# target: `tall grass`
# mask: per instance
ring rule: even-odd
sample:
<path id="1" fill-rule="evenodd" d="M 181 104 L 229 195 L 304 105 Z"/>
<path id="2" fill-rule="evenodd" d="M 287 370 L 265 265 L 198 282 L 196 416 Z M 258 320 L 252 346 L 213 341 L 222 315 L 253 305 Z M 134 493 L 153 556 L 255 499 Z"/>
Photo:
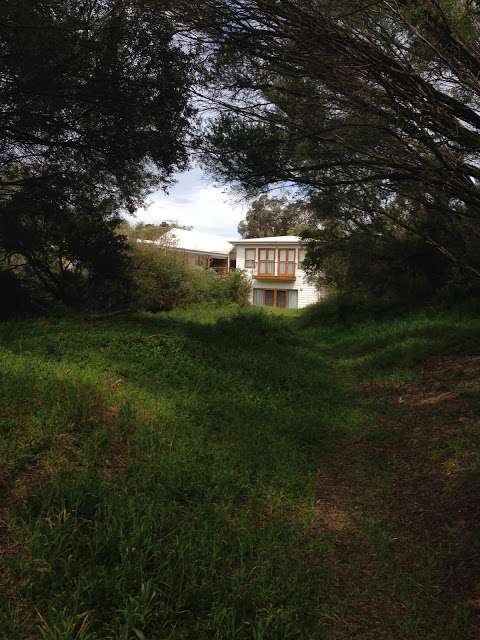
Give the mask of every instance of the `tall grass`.
<path id="1" fill-rule="evenodd" d="M 408 639 L 459 638 L 470 623 L 458 620 L 447 605 L 432 606 L 439 570 L 428 547 L 419 551 L 422 564 L 409 569 L 393 556 L 391 524 L 378 514 L 379 502 L 359 492 L 354 503 L 365 512 L 365 546 L 349 546 L 319 520 L 318 495 L 330 467 L 351 462 L 345 443 L 354 442 L 366 429 L 373 442 L 378 437 L 371 409 L 363 403 L 356 379 L 401 375 L 427 354 L 447 349 L 470 348 L 480 336 L 480 320 L 421 316 L 349 326 L 301 320 L 302 316 L 269 314 L 231 304 L 223 307 L 197 306 L 162 314 L 142 314 L 95 321 L 83 318 L 33 320 L 0 324 L 0 477 L 5 495 L 0 508 L 0 606 L 1 634 L 10 640 L 191 639 L 343 639 L 361 636 L 375 618 L 370 610 L 384 601 L 385 593 L 402 601 L 399 622 L 383 637 Z M 389 490 L 388 470 L 371 458 L 354 467 L 360 483 L 372 482 L 377 492 Z M 366 572 L 364 558 L 372 564 Z"/>
<path id="2" fill-rule="evenodd" d="M 302 637 L 319 627 L 312 606 L 312 592 L 319 607 L 333 577 L 327 561 L 333 542 L 328 536 L 315 535 L 310 523 L 314 517 L 316 463 L 340 431 L 353 427 L 360 417 L 346 403 L 347 391 L 330 377 L 324 357 L 310 353 L 281 319 L 233 307 L 225 312 L 204 310 L 99 323 L 71 320 L 2 324 L 1 408 L 3 436 L 0 457 L 11 502 L 4 582 L 15 587 L 15 602 L 2 601 L 5 637 L 24 639 L 37 630 L 45 638 L 245 638 Z"/>

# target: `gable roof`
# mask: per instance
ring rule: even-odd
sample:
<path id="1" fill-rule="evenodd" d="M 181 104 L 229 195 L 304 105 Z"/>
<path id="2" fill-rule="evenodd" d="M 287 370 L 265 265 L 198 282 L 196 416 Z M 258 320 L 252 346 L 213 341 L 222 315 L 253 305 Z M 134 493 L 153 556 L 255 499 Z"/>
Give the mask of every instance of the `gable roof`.
<path id="1" fill-rule="evenodd" d="M 158 240 L 154 241 L 155 244 L 163 245 L 167 244 L 173 248 L 216 256 L 227 257 L 232 250 L 231 244 L 228 238 L 211 234 L 201 232 L 182 229 L 172 228 Z"/>

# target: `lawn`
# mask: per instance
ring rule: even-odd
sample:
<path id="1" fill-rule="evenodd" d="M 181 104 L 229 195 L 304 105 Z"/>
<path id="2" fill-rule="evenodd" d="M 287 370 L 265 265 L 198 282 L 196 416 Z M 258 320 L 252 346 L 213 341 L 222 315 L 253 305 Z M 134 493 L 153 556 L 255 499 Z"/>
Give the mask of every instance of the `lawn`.
<path id="1" fill-rule="evenodd" d="M 172 313 L 104 318 L 37 319 L 0 324 L 0 563 L 0 628 L 7 639 L 79 640 L 290 639 L 452 640 L 474 638 L 480 609 L 479 442 L 480 319 L 442 314 L 417 315 L 395 320 L 336 326 L 301 314 L 277 315 L 233 307 L 198 307 Z"/>

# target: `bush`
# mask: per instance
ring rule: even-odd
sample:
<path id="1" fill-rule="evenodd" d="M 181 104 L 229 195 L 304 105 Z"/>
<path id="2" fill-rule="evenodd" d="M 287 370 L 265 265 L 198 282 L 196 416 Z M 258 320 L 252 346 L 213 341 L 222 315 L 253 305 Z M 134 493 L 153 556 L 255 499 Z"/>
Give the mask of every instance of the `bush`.
<path id="1" fill-rule="evenodd" d="M 32 313 L 38 307 L 38 301 L 33 300 L 33 293 L 24 286 L 12 271 L 4 271 L 0 270 L 0 318 L 4 318 L 28 314 Z"/>
<path id="2" fill-rule="evenodd" d="M 43 285 L 27 266 L 20 266 L 15 270 L 0 268 L 0 320 L 47 314 L 57 314 L 64 312 L 64 307 L 60 301 L 48 293 Z"/>
<path id="3" fill-rule="evenodd" d="M 472 295 L 477 297 L 480 290 L 480 280 L 466 265 L 480 270 L 480 244 L 473 234 L 469 234 L 462 228 L 452 228 L 451 222 L 439 214 L 417 212 L 411 226 L 418 230 L 418 234 L 395 226 L 388 219 L 380 220 L 374 219 L 360 228 L 351 229 L 347 226 L 326 222 L 312 237 L 307 258 L 307 269 L 316 274 L 322 285 L 343 293 L 384 299 L 410 308 L 449 299 L 459 302 L 471 299 Z M 449 258 L 448 251 L 453 255 L 465 254 L 465 260 L 456 263 Z M 444 248 L 444 253 L 437 250 L 435 243 Z M 423 237 L 432 238 L 432 243 L 427 242 Z"/>
<path id="4" fill-rule="evenodd" d="M 233 302 L 243 306 L 247 305 L 251 288 L 251 283 L 242 271 L 233 271 L 224 278 L 222 279 L 217 279 L 217 288 L 216 297 L 219 302 Z"/>
<path id="5" fill-rule="evenodd" d="M 152 312 L 174 309 L 176 307 L 203 302 L 223 303 L 228 302 L 234 302 L 238 304 L 246 304 L 248 299 L 249 285 L 244 275 L 239 272 L 232 272 L 222 279 L 216 273 L 207 271 L 187 265 L 182 258 L 172 252 L 163 253 L 158 247 L 144 245 L 134 247 L 132 251 L 133 255 L 131 277 L 132 297 L 133 305 L 139 309 Z"/>
<path id="6" fill-rule="evenodd" d="M 379 298 L 350 294 L 332 294 L 322 301 L 316 304 L 306 308 L 301 317 L 301 322 L 304 326 L 319 324 L 352 324 L 356 322 L 363 322 L 378 319 L 385 319 L 396 315 L 407 309 L 392 302 Z"/>

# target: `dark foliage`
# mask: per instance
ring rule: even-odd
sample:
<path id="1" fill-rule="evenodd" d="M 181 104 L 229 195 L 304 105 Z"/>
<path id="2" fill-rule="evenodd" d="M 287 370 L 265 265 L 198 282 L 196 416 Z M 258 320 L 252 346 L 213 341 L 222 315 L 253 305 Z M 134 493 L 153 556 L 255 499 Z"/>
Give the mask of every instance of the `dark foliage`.
<path id="1" fill-rule="evenodd" d="M 0 129 L 0 257 L 5 269 L 15 265 L 18 279 L 34 276 L 46 295 L 69 305 L 92 301 L 96 305 L 111 304 L 125 274 L 127 261 L 124 255 L 125 244 L 115 232 L 122 210 L 134 211 L 150 188 L 168 184 L 174 171 L 186 165 L 185 137 L 191 112 L 188 105 L 189 67 L 187 55 L 173 43 L 173 29 L 164 12 L 128 1 L 98 0 L 92 2 L 7 0 L 0 7 L 0 49 L 2 125 Z"/>
<path id="2" fill-rule="evenodd" d="M 242 272 L 232 272 L 222 279 L 216 273 L 188 265 L 182 257 L 173 251 L 163 251 L 156 246 L 135 244 L 132 248 L 133 257 L 130 275 L 130 304 L 137 309 L 153 312 L 163 311 L 197 303 L 235 303 L 242 306 L 247 304 L 250 288 L 249 282 Z"/>
<path id="3" fill-rule="evenodd" d="M 246 214 L 245 219 L 238 224 L 238 231 L 242 238 L 267 237 L 289 235 L 295 235 L 315 224 L 313 211 L 306 203 L 297 201 L 289 201 L 285 198 L 275 198 L 262 196 L 252 202 Z"/>
<path id="4" fill-rule="evenodd" d="M 479 28 L 475 3 L 446 0 L 379 2 L 316 0 L 208 0 L 183 9 L 186 26 L 209 37 L 202 39 L 209 86 L 204 98 L 217 106 L 217 116 L 209 126 L 205 162 L 223 181 L 232 182 L 253 194 L 275 185 L 292 185 L 314 202 L 320 225 L 333 221 L 348 229 L 342 237 L 352 244 L 372 233 L 363 253 L 377 252 L 377 227 L 389 228 L 392 265 L 399 262 L 394 253 L 405 250 L 412 256 L 412 272 L 421 271 L 419 263 L 432 261 L 443 270 L 443 258 L 433 258 L 430 246 L 449 260 L 461 278 L 479 279 L 480 202 L 478 156 L 480 139 Z M 427 247 L 423 257 L 419 246 Z"/>

